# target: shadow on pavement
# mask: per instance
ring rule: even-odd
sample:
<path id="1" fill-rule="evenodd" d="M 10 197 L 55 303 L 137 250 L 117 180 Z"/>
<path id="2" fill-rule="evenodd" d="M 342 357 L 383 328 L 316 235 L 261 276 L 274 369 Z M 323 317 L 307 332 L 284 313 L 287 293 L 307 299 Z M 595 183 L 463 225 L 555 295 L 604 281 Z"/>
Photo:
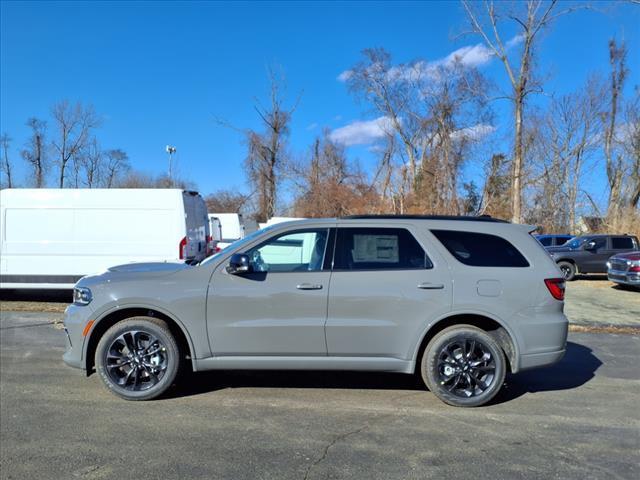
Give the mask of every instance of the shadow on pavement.
<path id="1" fill-rule="evenodd" d="M 578 274 L 575 276 L 575 280 L 594 281 L 608 281 L 608 278 L 606 274 Z"/>
<path id="2" fill-rule="evenodd" d="M 73 291 L 69 289 L 61 290 L 31 289 L 11 289 L 9 290 L 0 290 L 0 300 L 5 301 L 36 302 L 71 303 L 73 299 Z"/>
<path id="3" fill-rule="evenodd" d="M 521 372 L 516 375 L 508 375 L 505 384 L 493 403 L 502 403 L 519 397 L 527 393 L 563 390 L 568 390 L 580 387 L 590 381 L 594 376 L 599 367 L 603 364 L 590 348 L 573 342 L 567 342 L 566 353 L 563 359 L 556 364 L 549 367 Z"/>
<path id="4" fill-rule="evenodd" d="M 425 390 L 426 388 L 416 376 L 394 373 L 362 372 L 332 371 L 273 371 L 261 370 L 259 371 L 212 371 L 193 373 L 189 373 L 185 377 L 170 394 L 168 398 L 174 398 L 195 395 L 230 388 L 270 388 L 323 389 L 348 389 L 411 390 Z"/>
<path id="5" fill-rule="evenodd" d="M 390 373 L 331 371 L 211 371 L 187 374 L 168 398 L 186 397 L 231 388 L 273 388 L 346 389 L 411 390 L 418 391 L 427 389 L 420 378 L 411 375 Z M 565 357 L 556 365 L 546 368 L 522 372 L 516 375 L 509 375 L 502 390 L 491 404 L 502 403 L 532 392 L 563 390 L 577 388 L 591 380 L 602 363 L 588 347 L 568 341 Z"/>

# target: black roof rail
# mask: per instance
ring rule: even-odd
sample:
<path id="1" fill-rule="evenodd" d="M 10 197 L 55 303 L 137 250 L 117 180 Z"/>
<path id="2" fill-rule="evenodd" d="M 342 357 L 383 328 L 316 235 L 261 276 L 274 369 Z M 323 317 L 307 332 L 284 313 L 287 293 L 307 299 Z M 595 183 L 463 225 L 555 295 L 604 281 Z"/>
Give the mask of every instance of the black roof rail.
<path id="1" fill-rule="evenodd" d="M 371 215 L 354 215 L 338 217 L 342 219 L 407 219 L 430 220 L 443 220 L 466 221 L 493 222 L 494 223 L 511 223 L 508 221 L 492 217 L 488 215 L 474 216 L 464 216 L 442 215 L 416 215 L 412 214 L 404 215 L 382 214 L 375 214 Z"/>

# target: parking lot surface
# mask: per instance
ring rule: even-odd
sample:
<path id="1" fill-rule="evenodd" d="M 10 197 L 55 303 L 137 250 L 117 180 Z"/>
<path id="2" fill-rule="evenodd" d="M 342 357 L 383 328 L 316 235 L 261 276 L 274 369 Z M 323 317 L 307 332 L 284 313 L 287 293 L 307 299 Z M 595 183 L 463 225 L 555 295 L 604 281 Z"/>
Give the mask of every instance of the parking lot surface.
<path id="1" fill-rule="evenodd" d="M 505 390 L 491 406 L 475 409 L 457 409 L 444 405 L 412 378 L 404 375 L 327 372 L 218 372 L 193 375 L 171 398 L 141 403 L 122 401 L 106 392 L 95 375 L 87 378 L 62 364 L 63 332 L 51 324 L 60 314 L 3 311 L 0 315 L 0 395 L 0 476 L 4 479 L 41 478 L 262 478 L 266 479 L 371 478 L 485 478 L 634 479 L 640 476 L 640 422 L 637 404 L 640 393 L 640 335 L 570 334 L 567 357 L 554 367 L 508 377 Z"/>

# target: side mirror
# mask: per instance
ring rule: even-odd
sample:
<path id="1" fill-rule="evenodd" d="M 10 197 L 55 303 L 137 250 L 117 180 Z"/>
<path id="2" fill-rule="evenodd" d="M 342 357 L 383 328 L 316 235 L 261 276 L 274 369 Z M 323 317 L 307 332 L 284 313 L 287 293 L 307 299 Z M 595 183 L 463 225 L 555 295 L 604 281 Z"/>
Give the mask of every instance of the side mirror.
<path id="1" fill-rule="evenodd" d="M 585 243 L 584 249 L 589 251 L 597 249 L 596 248 L 596 243 L 595 241 L 591 241 L 586 244 Z"/>
<path id="2" fill-rule="evenodd" d="M 252 268 L 249 256 L 243 253 L 236 253 L 232 255 L 226 268 L 226 271 L 230 274 L 239 275 L 252 272 Z"/>

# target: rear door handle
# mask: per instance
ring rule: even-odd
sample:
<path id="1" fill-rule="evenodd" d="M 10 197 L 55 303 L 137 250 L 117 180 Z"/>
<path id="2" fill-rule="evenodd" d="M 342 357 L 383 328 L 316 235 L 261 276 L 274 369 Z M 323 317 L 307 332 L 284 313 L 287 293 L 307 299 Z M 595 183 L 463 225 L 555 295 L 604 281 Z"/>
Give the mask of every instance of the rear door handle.
<path id="1" fill-rule="evenodd" d="M 320 290 L 324 287 L 320 284 L 315 284 L 303 283 L 297 285 L 296 288 L 300 290 Z"/>
<path id="2" fill-rule="evenodd" d="M 444 289 L 444 285 L 442 284 L 436 284 L 428 282 L 424 282 L 417 285 L 418 289 Z"/>

